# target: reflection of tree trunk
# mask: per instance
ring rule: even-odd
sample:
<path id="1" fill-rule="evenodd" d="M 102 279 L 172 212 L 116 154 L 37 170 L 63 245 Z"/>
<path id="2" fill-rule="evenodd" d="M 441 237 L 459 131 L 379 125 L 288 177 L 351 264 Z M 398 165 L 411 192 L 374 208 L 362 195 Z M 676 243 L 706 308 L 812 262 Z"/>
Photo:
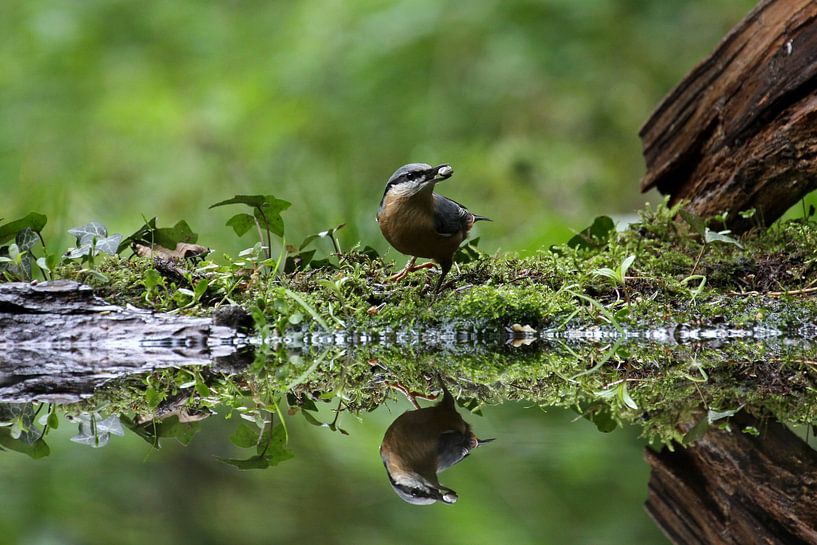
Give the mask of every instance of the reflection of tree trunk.
<path id="1" fill-rule="evenodd" d="M 654 187 L 674 200 L 689 199 L 692 211 L 704 216 L 731 211 L 729 226 L 740 231 L 752 226 L 753 220 L 737 218 L 737 212 L 756 207 L 760 219 L 769 224 L 805 194 L 817 187 L 817 3 L 813 0 L 763 0 L 744 20 L 727 35 L 712 55 L 696 67 L 664 100 L 641 130 L 647 169 L 641 185 L 644 191 Z"/>
<path id="2" fill-rule="evenodd" d="M 223 343 L 233 341 L 236 334 L 233 328 L 214 325 L 210 318 L 198 318 L 145 311 L 109 305 L 95 296 L 90 288 L 66 280 L 33 285 L 26 283 L 0 283 L 0 401 L 53 401 L 72 402 L 90 394 L 103 382 L 112 378 L 149 371 L 160 367 L 210 364 L 215 357 L 232 355 L 237 347 Z"/>
<path id="3" fill-rule="evenodd" d="M 733 432 L 712 429 L 694 446 L 672 452 L 665 450 L 657 454 L 648 449 L 646 457 L 652 468 L 646 509 L 675 544 L 721 544 L 738 545 L 761 544 L 817 544 L 817 453 L 781 424 L 773 420 L 759 421 L 742 412 L 731 420 Z M 755 426 L 761 433 L 759 437 L 741 432 L 746 426 Z"/>

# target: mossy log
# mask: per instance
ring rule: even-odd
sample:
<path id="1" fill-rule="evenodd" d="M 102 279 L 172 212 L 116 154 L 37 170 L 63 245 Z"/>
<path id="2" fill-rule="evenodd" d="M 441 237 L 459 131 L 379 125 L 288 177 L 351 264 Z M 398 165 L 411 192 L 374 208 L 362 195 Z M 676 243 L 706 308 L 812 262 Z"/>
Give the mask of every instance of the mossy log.
<path id="1" fill-rule="evenodd" d="M 72 281 L 56 281 L 36 284 L 24 283 L 0 283 L 0 399 L 9 402 L 37 400 L 44 401 L 73 402 L 92 394 L 101 383 L 114 378 L 171 366 L 209 365 L 216 356 L 227 356 L 235 351 L 232 341 L 236 336 L 236 331 L 229 327 L 214 325 L 210 318 L 196 318 L 111 305 L 95 296 L 92 289 Z"/>
<path id="2" fill-rule="evenodd" d="M 733 431 L 713 429 L 692 447 L 658 453 L 647 449 L 646 457 L 652 468 L 647 509 L 673 543 L 688 545 L 817 544 L 817 452 L 781 424 L 773 420 L 759 421 L 744 413 L 735 416 L 731 423 Z M 747 428 L 760 430 L 760 435 L 756 436 L 738 431 Z"/>
<path id="3" fill-rule="evenodd" d="M 739 233 L 753 226 L 754 221 L 739 217 L 737 212 L 755 208 L 760 219 L 769 225 L 807 193 L 817 188 L 817 3 L 812 0 L 764 0 L 725 37 L 713 53 L 689 73 L 675 89 L 671 91 L 640 130 L 647 169 L 641 183 L 642 192 L 656 187 L 662 194 L 671 195 L 673 201 L 688 200 L 690 210 L 706 218 L 725 211 L 731 212 L 728 226 Z"/>

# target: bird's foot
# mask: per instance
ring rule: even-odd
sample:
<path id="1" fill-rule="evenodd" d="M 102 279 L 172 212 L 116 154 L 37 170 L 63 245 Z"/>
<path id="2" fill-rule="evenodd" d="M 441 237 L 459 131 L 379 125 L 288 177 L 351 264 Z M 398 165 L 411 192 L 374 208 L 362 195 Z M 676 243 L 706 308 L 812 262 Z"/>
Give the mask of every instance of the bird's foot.
<path id="1" fill-rule="evenodd" d="M 414 265 L 412 260 L 412 262 L 399 272 L 387 278 L 387 282 L 388 281 L 396 282 L 401 280 L 406 277 L 408 273 L 435 267 L 434 263 L 430 262 L 420 265 Z"/>
<path id="2" fill-rule="evenodd" d="M 438 396 L 434 394 L 427 394 L 411 391 L 401 383 L 397 382 L 398 383 L 388 383 L 388 386 L 403 393 L 410 402 L 416 409 L 420 409 L 421 407 L 417 401 L 417 398 L 432 400 L 436 400 Z"/>

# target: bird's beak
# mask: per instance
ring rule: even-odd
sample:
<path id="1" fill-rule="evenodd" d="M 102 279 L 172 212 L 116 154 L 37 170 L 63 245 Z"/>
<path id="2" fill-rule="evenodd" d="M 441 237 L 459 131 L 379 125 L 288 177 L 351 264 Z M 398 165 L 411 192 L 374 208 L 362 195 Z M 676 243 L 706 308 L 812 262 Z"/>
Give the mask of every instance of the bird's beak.
<path id="1" fill-rule="evenodd" d="M 438 501 L 441 501 L 447 504 L 452 504 L 457 502 L 458 496 L 456 492 L 450 489 L 442 487 L 439 491 Z"/>
<path id="2" fill-rule="evenodd" d="M 496 439 L 494 438 L 491 438 L 487 439 L 477 439 L 477 447 L 494 441 Z"/>
<path id="3" fill-rule="evenodd" d="M 432 175 L 429 181 L 438 182 L 442 181 L 449 178 L 453 175 L 453 168 L 448 164 L 443 164 L 438 166 L 431 169 L 429 173 Z"/>

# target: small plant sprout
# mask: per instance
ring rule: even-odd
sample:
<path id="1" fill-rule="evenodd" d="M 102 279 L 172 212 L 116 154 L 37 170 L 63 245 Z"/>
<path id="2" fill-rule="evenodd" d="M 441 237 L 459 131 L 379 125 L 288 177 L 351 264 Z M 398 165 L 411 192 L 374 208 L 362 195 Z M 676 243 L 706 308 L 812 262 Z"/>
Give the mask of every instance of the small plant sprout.
<path id="1" fill-rule="evenodd" d="M 254 214 L 240 213 L 235 215 L 228 220 L 226 224 L 231 227 L 238 236 L 242 236 L 254 226 L 257 228 L 260 241 L 264 241 L 264 231 L 266 235 L 266 248 L 267 258 L 271 259 L 271 235 L 274 234 L 279 237 L 283 237 L 285 228 L 281 212 L 292 206 L 290 202 L 279 199 L 272 195 L 237 195 L 232 198 L 210 205 L 211 209 L 217 207 L 233 204 L 243 204 L 252 208 Z"/>
<path id="2" fill-rule="evenodd" d="M 612 269 L 606 267 L 593 270 L 592 274 L 596 276 L 602 276 L 611 280 L 615 285 L 623 287 L 625 284 L 627 272 L 635 260 L 635 255 L 630 255 L 622 260 L 622 261 L 616 269 Z"/>

